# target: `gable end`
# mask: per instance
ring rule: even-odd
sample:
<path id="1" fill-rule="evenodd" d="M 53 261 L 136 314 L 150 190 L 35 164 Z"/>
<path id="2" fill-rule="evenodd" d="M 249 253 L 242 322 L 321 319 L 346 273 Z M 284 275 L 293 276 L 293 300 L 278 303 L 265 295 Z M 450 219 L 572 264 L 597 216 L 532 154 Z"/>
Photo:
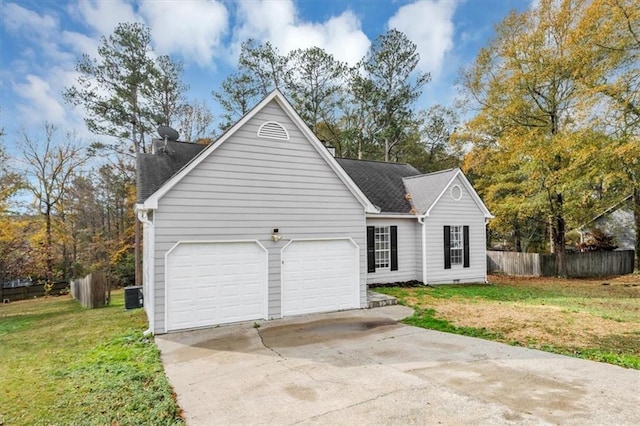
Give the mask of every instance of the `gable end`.
<path id="1" fill-rule="evenodd" d="M 277 122 L 273 121 L 268 121 L 263 123 L 258 130 L 257 135 L 258 137 L 263 138 L 282 140 L 290 140 L 289 135 L 285 127 L 281 124 Z"/>

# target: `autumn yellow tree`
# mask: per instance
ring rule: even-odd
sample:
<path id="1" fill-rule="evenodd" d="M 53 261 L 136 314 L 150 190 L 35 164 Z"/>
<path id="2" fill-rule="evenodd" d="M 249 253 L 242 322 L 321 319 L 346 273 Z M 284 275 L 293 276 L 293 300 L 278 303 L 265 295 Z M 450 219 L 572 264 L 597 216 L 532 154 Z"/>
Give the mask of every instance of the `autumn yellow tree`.
<path id="1" fill-rule="evenodd" d="M 567 216 L 580 210 L 581 206 L 593 191 L 595 177 L 581 171 L 580 166 L 588 165 L 590 152 L 600 149 L 605 140 L 586 129 L 593 106 L 583 95 L 582 87 L 576 80 L 578 70 L 584 63 L 578 60 L 574 37 L 575 29 L 589 4 L 586 0 L 541 0 L 536 6 L 522 13 L 511 12 L 496 28 L 496 36 L 478 55 L 474 63 L 463 73 L 462 82 L 468 96 L 478 107 L 477 115 L 467 123 L 466 129 L 474 146 L 466 163 L 467 168 L 474 167 L 484 175 L 483 191 L 490 194 L 495 204 L 502 205 L 510 221 L 519 215 L 528 216 L 533 212 L 548 220 L 552 251 L 557 254 L 557 275 L 566 275 L 565 250 L 565 236 L 567 228 Z"/>
<path id="2" fill-rule="evenodd" d="M 633 196 L 636 238 L 635 245 L 636 258 L 635 263 L 636 270 L 640 270 L 640 8 L 635 0 L 593 0 L 588 6 L 574 32 L 573 37 L 580 62 L 576 75 L 579 82 L 585 88 L 585 96 L 597 101 L 598 109 L 593 118 L 593 124 L 612 134 L 614 142 L 605 150 L 598 155 L 601 165 L 607 173 L 608 179 L 621 185 Z"/>

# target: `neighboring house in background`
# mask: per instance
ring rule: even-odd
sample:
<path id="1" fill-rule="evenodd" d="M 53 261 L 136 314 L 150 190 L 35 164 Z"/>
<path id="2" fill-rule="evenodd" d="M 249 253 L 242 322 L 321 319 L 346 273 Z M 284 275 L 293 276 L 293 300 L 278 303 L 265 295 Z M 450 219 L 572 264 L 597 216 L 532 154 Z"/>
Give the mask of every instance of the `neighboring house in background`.
<path id="1" fill-rule="evenodd" d="M 243 321 L 277 318 L 292 315 L 367 307 L 367 284 L 417 280 L 427 283 L 484 282 L 486 278 L 485 224 L 491 215 L 459 169 L 423 175 L 410 165 L 334 158 L 310 130 L 279 91 L 274 91 L 213 143 L 207 146 L 178 142 L 154 141 L 154 153 L 138 156 L 138 216 L 143 223 L 143 292 L 151 331 L 158 333 Z"/>
<path id="2" fill-rule="evenodd" d="M 632 195 L 629 196 L 597 216 L 589 222 L 579 228 L 581 238 L 581 242 L 585 242 L 588 233 L 594 229 L 598 229 L 608 235 L 614 237 L 614 242 L 617 246 L 617 250 L 634 250 L 635 237 L 634 220 L 632 201 Z"/>

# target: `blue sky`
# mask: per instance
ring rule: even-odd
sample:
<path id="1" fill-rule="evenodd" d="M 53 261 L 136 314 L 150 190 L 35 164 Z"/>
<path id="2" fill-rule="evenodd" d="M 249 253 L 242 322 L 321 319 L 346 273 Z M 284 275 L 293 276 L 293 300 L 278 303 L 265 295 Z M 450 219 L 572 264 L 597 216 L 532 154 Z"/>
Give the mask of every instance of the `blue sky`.
<path id="1" fill-rule="evenodd" d="M 438 103 L 450 106 L 456 94 L 455 82 L 460 68 L 470 63 L 492 35 L 494 27 L 513 9 L 521 11 L 529 7 L 531 0 L 184 0 L 86 0 L 65 2 L 60 0 L 0 0 L 0 124 L 5 130 L 4 146 L 14 153 L 18 150 L 20 127 L 37 132 L 45 120 L 65 129 L 75 129 L 86 143 L 101 139 L 89 134 L 84 127 L 81 112 L 64 103 L 61 92 L 76 81 L 74 66 L 79 55 L 86 53 L 95 56 L 100 37 L 109 35 L 120 21 L 141 21 L 151 28 L 154 50 L 159 54 L 168 54 L 185 64 L 184 80 L 190 87 L 188 98 L 207 101 L 215 115 L 219 110 L 210 94 L 225 76 L 234 70 L 240 43 L 248 38 L 272 42 L 283 54 L 293 49 L 319 45 L 339 59 L 353 64 L 364 55 L 372 40 L 390 28 L 401 30 L 417 45 L 421 58 L 419 68 L 432 74 L 433 80 L 427 85 L 418 106 L 425 109 Z"/>

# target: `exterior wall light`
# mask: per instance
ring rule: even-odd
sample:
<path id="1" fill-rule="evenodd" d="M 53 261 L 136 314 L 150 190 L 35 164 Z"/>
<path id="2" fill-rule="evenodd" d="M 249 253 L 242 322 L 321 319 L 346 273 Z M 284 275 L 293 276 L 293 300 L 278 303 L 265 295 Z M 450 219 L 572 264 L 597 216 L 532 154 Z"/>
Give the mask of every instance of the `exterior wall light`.
<path id="1" fill-rule="evenodd" d="M 272 231 L 271 240 L 275 242 L 280 241 L 282 238 L 281 234 L 280 236 L 279 233 L 279 229 L 275 228 Z"/>

